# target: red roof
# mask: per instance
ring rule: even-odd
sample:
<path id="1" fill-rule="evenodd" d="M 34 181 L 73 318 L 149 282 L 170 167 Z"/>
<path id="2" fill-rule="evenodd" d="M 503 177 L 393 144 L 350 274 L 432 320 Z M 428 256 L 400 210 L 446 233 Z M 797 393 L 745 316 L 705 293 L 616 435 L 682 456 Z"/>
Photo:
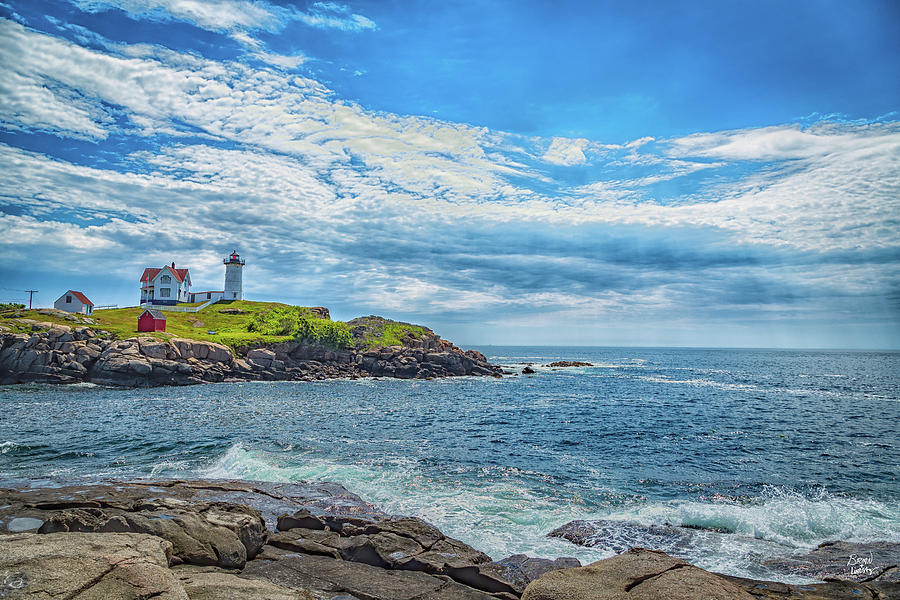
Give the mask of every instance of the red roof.
<path id="1" fill-rule="evenodd" d="M 142 282 L 150 282 L 157 276 L 162 269 L 160 268 L 145 268 L 140 280 Z M 188 273 L 189 269 L 172 269 L 170 266 L 163 267 L 173 273 L 177 281 L 183 282 Z"/>
<path id="2" fill-rule="evenodd" d="M 77 298 L 84 304 L 93 306 L 93 304 L 82 292 L 71 290 L 68 292 L 73 295 Z"/>

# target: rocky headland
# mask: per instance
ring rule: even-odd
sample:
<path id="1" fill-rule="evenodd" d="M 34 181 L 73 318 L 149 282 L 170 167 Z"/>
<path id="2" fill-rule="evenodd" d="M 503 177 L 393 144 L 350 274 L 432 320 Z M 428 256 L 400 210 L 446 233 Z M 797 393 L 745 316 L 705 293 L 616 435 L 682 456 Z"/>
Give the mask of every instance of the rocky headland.
<path id="1" fill-rule="evenodd" d="M 228 381 L 306 381 L 337 378 L 384 377 L 423 379 L 456 376 L 500 376 L 502 369 L 489 363 L 482 354 L 474 350 L 464 351 L 425 328 L 417 327 L 417 335 L 403 338 L 395 345 L 374 347 L 360 343 L 372 329 L 392 322 L 374 316 L 350 322 L 354 343 L 342 348 L 307 340 L 250 343 L 231 347 L 216 342 L 176 337 L 167 338 L 138 336 L 122 339 L 98 327 L 21 318 L 13 320 L 20 330 L 0 332 L 0 384 L 31 383 L 93 383 L 98 385 L 141 387 L 167 385 L 183 385 Z M 50 316 L 61 311 L 45 311 Z"/>
<path id="2" fill-rule="evenodd" d="M 359 600 L 466 600 L 729 599 L 887 599 L 900 597 L 900 583 L 879 579 L 864 581 L 835 580 L 809 585 L 791 585 L 717 575 L 659 551 L 636 548 L 584 567 L 575 559 L 546 559 L 517 555 L 497 561 L 418 518 L 388 515 L 337 484 L 285 484 L 230 481 L 136 481 L 36 487 L 0 490 L 0 598 L 134 599 Z"/>

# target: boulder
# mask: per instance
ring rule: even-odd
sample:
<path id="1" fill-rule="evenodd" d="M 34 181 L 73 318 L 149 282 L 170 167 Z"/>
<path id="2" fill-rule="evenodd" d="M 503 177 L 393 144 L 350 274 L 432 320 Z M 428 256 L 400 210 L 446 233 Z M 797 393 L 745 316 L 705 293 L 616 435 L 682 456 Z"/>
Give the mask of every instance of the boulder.
<path id="1" fill-rule="evenodd" d="M 595 547 L 617 553 L 621 553 L 633 547 L 647 546 L 673 554 L 679 554 L 697 543 L 703 544 L 706 538 L 728 534 L 723 530 L 711 530 L 670 525 L 645 525 L 631 521 L 605 520 L 574 520 L 548 533 L 548 537 L 560 537 L 580 546 Z"/>
<path id="2" fill-rule="evenodd" d="M 577 558 L 563 557 L 555 559 L 533 558 L 523 554 L 518 554 L 479 567 L 482 574 L 492 574 L 497 578 L 505 581 L 514 587 L 517 594 L 521 594 L 530 582 L 534 581 L 547 572 L 564 569 L 581 567 L 581 562 Z"/>
<path id="3" fill-rule="evenodd" d="M 867 543 L 856 543 L 841 541 L 830 541 L 821 544 L 808 553 L 767 559 L 762 563 L 766 566 L 780 572 L 811 579 L 820 580 L 839 579 L 858 582 L 873 581 L 887 581 L 900 582 L 900 544 L 883 541 Z"/>
<path id="4" fill-rule="evenodd" d="M 730 581 L 661 552 L 634 547 L 622 554 L 578 568 L 551 571 L 529 584 L 522 596 L 522 600 L 657 600 L 663 598 L 667 600 L 754 600 L 753 596 Z"/>
<path id="5" fill-rule="evenodd" d="M 170 341 L 177 349 L 181 357 L 185 359 L 190 359 L 207 360 L 211 362 L 218 363 L 231 364 L 234 359 L 234 356 L 229 348 L 221 344 L 211 342 L 179 338 L 174 338 Z"/>
<path id="6" fill-rule="evenodd" d="M 271 366 L 272 362 L 276 360 L 276 353 L 271 350 L 263 348 L 257 348 L 247 352 L 246 359 L 250 362 L 261 367 L 266 368 Z"/>
<path id="7" fill-rule="evenodd" d="M 796 584 L 788 584 L 777 582 L 756 580 L 724 575 L 720 576 L 725 579 L 748 592 L 756 600 L 893 600 L 900 599 L 900 583 L 881 581 L 865 583 L 832 580 L 822 583 Z"/>
<path id="8" fill-rule="evenodd" d="M 388 570 L 410 570 L 448 577 L 468 587 L 489 592 L 516 593 L 516 588 L 494 572 L 481 570 L 480 566 L 490 562 L 490 557 L 457 540 L 445 536 L 435 527 L 420 519 L 411 517 L 382 519 L 368 524 L 365 520 L 314 516 L 304 509 L 291 516 L 283 515 L 279 520 L 279 530 L 288 532 L 273 536 L 272 545 L 282 549 L 323 556 L 339 557 L 346 561 L 360 563 Z"/>
<path id="9" fill-rule="evenodd" d="M 274 547 L 286 550 L 305 554 L 327 556 L 337 559 L 341 558 L 342 541 L 338 533 L 330 531 L 297 528 L 286 532 L 280 532 L 270 535 L 267 544 Z"/>
<path id="10" fill-rule="evenodd" d="M 319 306 L 320 307 L 309 307 L 309 311 L 313 314 L 320 318 L 326 319 L 330 319 L 330 312 L 328 308 Z"/>
<path id="11" fill-rule="evenodd" d="M 139 341 L 141 354 L 147 357 L 157 359 L 168 359 L 175 358 L 178 354 L 174 347 L 170 344 L 151 338 L 141 338 Z"/>
<path id="12" fill-rule="evenodd" d="M 152 597 L 161 600 L 188 600 L 188 596 L 167 565 L 172 550 L 170 543 L 158 537 L 126 533 L 82 534 L 75 533 L 42 535 L 26 533 L 0 536 L 0 571 L 3 575 L 0 585 L 0 597 L 28 599 L 63 598 L 77 600 L 141 600 Z"/>
<path id="13" fill-rule="evenodd" d="M 259 512 L 245 506 L 221 502 L 187 502 L 172 497 L 137 502 L 129 506 L 117 506 L 69 508 L 52 512 L 45 517 L 44 523 L 38 531 L 43 534 L 62 532 L 126 532 L 145 533 L 158 536 L 171 542 L 174 554 L 180 561 L 200 565 L 215 565 L 226 568 L 242 568 L 248 560 L 259 552 L 266 539 L 265 527 Z"/>
<path id="14" fill-rule="evenodd" d="M 388 570 L 365 564 L 320 556 L 313 556 L 284 551 L 268 555 L 271 560 L 255 560 L 250 562 L 242 572 L 243 577 L 263 579 L 284 587 L 307 590 L 317 598 L 354 598 L 370 600 L 410 600 L 422 598 L 440 598 L 436 594 L 452 584 L 446 580 L 423 573 L 411 571 Z M 473 596 L 458 595 L 444 597 L 462 600 Z M 479 600 L 496 600 L 485 594 L 480 594 Z"/>

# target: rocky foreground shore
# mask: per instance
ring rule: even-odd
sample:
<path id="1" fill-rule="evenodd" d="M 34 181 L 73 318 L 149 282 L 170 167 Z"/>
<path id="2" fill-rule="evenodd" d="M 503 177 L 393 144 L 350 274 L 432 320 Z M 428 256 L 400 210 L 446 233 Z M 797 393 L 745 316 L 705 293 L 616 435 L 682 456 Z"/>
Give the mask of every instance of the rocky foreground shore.
<path id="1" fill-rule="evenodd" d="M 130 599 L 355 600 L 472 600 L 723 599 L 900 599 L 900 583 L 885 581 L 837 581 L 799 586 L 722 576 L 703 570 L 656 550 L 635 549 L 582 568 L 574 558 L 550 560 L 519 555 L 496 561 L 420 519 L 388 515 L 336 484 L 281 484 L 222 481 L 145 481 L 0 490 L 0 598 Z"/>
<path id="2" fill-rule="evenodd" d="M 401 345 L 368 350 L 352 348 L 337 350 L 322 345 L 297 342 L 286 342 L 234 349 L 212 342 L 175 338 L 165 341 L 149 337 L 114 339 L 104 332 L 84 326 L 72 327 L 45 322 L 31 321 L 31 333 L 0 333 L 0 384 L 27 383 L 72 383 L 87 382 L 101 385 L 138 387 L 230 381 L 277 380 L 307 381 L 324 379 L 375 376 L 417 379 L 472 375 L 479 376 L 500 376 L 500 368 L 489 363 L 482 354 L 474 350 L 464 351 L 436 335 L 427 335 Z"/>

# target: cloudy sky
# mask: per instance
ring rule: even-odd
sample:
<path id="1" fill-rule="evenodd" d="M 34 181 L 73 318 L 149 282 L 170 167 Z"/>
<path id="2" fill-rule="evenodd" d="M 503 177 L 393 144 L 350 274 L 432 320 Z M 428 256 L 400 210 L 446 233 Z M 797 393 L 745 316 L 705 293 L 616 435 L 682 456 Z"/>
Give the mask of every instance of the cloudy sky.
<path id="1" fill-rule="evenodd" d="M 174 262 L 191 270 L 195 290 L 222 289 L 222 257 L 235 248 L 246 258 L 245 297 L 330 307 L 338 319 L 373 313 L 426 324 L 460 344 L 537 344 L 899 348 L 900 331 L 900 4 L 892 0 L 767 2 L 482 2 L 289 2 L 258 0 L 0 0 L 0 301 L 28 299 L 20 290 L 39 289 L 35 302 L 48 306 L 67 288 L 81 289 L 97 304 L 135 305 L 142 268 Z"/>

